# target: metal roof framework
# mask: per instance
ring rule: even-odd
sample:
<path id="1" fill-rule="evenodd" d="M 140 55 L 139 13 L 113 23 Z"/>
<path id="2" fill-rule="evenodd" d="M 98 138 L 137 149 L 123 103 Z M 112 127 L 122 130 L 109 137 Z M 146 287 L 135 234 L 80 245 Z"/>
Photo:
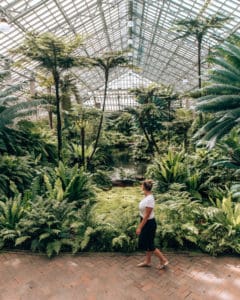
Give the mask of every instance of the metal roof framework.
<path id="1" fill-rule="evenodd" d="M 140 67 L 142 77 L 149 81 L 167 84 L 173 84 L 177 90 L 189 89 L 197 86 L 197 44 L 193 37 L 189 37 L 183 40 L 174 40 L 178 34 L 172 30 L 174 23 L 180 19 L 201 17 L 208 17 L 218 13 L 231 17 L 222 29 L 209 31 L 203 42 L 202 56 L 206 57 L 210 47 L 219 42 L 212 38 L 213 33 L 224 39 L 234 32 L 240 32 L 240 0 L 235 0 L 120 0 L 0 0 L 0 17 L 5 17 L 11 26 L 10 32 L 0 32 L 0 55 L 9 56 L 8 51 L 20 45 L 28 31 L 43 32 L 51 32 L 59 36 L 71 37 L 77 34 L 82 34 L 86 41 L 82 54 L 87 56 L 98 55 L 107 51 L 131 49 L 129 55 L 134 65 Z M 80 91 L 84 95 L 92 95 L 103 86 L 104 78 L 99 70 L 85 70 L 76 73 Z M 30 79 L 35 71 L 36 63 L 23 69 L 15 69 L 14 78 L 24 77 Z M 118 68 L 111 73 L 111 80 L 116 80 L 129 71 L 125 69 Z"/>

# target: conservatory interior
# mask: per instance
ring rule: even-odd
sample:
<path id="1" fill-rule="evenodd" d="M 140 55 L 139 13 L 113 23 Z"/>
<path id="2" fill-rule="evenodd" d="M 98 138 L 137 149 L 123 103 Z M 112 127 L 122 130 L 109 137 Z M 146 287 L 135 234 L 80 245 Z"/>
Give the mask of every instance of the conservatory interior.
<path id="1" fill-rule="evenodd" d="M 218 257 L 237 257 L 240 253 L 240 13 L 240 1 L 235 0 L 0 0 L 0 250 L 0 261 L 3 253 L 32 253 L 45 255 L 50 258 L 58 259 L 60 253 L 84 254 L 89 253 L 128 253 L 133 258 L 139 249 L 139 242 L 144 224 L 139 222 L 139 203 L 145 194 L 143 180 L 151 180 L 156 224 L 155 245 L 167 253 L 193 253 L 214 259 Z M 161 299 L 138 285 L 139 298 L 116 294 L 116 299 Z M 164 299 L 203 299 L 203 294 L 195 297 L 176 289 L 173 297 L 169 294 Z M 238 299 L 232 294 L 224 295 L 219 292 L 219 297 L 206 299 Z M 231 270 L 238 276 L 240 266 L 235 259 Z M 240 282 L 233 281 L 233 289 L 240 291 Z M 170 254 L 169 271 L 176 256 Z M 24 299 L 11 296 L 3 293 L 6 299 Z M 63 299 L 91 299 L 86 297 L 79 298 L 69 297 Z M 106 295 L 95 299 L 110 299 Z"/>

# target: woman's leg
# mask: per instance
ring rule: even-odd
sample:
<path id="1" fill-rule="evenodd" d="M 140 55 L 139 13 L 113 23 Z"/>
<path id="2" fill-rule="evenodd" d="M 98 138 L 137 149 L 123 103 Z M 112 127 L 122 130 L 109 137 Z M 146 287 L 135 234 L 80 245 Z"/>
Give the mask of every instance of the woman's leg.
<path id="1" fill-rule="evenodd" d="M 146 254 L 144 262 L 138 264 L 137 266 L 140 267 L 147 267 L 151 265 L 151 259 L 152 251 L 146 251 Z"/>
<path id="2" fill-rule="evenodd" d="M 161 251 L 157 248 L 152 252 L 159 258 L 160 262 L 160 263 L 164 263 L 168 262 L 168 260 Z"/>
<path id="3" fill-rule="evenodd" d="M 146 251 L 146 263 L 150 265 L 151 261 L 152 251 Z"/>

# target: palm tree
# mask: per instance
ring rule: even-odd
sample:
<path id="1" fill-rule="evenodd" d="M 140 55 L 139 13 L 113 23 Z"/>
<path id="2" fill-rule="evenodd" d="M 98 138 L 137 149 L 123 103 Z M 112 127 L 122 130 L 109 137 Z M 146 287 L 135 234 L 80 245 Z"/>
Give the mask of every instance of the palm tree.
<path id="1" fill-rule="evenodd" d="M 76 50 L 83 45 L 83 41 L 82 37 L 78 36 L 71 40 L 65 40 L 61 37 L 57 37 L 50 33 L 37 34 L 33 33 L 28 33 L 22 45 L 17 49 L 13 51 L 19 53 L 20 53 L 34 61 L 36 61 L 39 63 L 38 68 L 46 70 L 52 74 L 55 89 L 56 103 L 57 125 L 58 154 L 58 159 L 61 160 L 62 140 L 62 123 L 61 119 L 60 94 L 60 81 L 62 77 L 64 72 L 74 67 L 84 66 L 86 65 L 83 57 L 81 57 L 76 54 Z"/>
<path id="2" fill-rule="evenodd" d="M 90 66 L 94 67 L 98 67 L 104 74 L 104 93 L 102 109 L 102 114 L 101 114 L 98 128 L 94 146 L 93 148 L 93 152 L 91 154 L 89 158 L 90 163 L 98 147 L 98 144 L 102 128 L 104 115 L 107 96 L 107 92 L 109 79 L 110 72 L 114 69 L 118 67 L 132 67 L 129 63 L 129 59 L 125 56 L 125 52 L 121 51 L 114 51 L 112 52 L 108 52 L 103 54 L 103 56 L 90 58 L 87 60 Z"/>
<path id="3" fill-rule="evenodd" d="M 239 80 L 240 76 L 240 36 L 234 38 L 224 42 L 222 45 L 217 47 L 214 56 L 210 59 L 215 65 L 214 69 L 210 71 L 208 81 L 210 84 L 202 89 L 196 91 L 191 94 L 193 97 L 198 98 L 197 110 L 203 112 L 213 113 L 212 119 L 205 124 L 197 133 L 194 137 L 202 138 L 202 141 L 207 141 L 208 147 L 213 147 L 218 139 L 230 132 L 231 129 L 239 124 L 240 118 L 240 84 Z"/>
<path id="4" fill-rule="evenodd" d="M 185 19 L 179 20 L 175 22 L 176 27 L 174 30 L 179 33 L 183 33 L 182 34 L 173 40 L 186 38 L 190 36 L 194 36 L 197 42 L 198 60 L 198 87 L 201 88 L 201 57 L 202 43 L 204 38 L 207 34 L 210 29 L 221 28 L 226 21 L 230 19 L 229 17 L 222 17 L 217 15 L 207 18 L 207 17 L 203 19 L 198 17 L 194 19 L 194 18 Z"/>

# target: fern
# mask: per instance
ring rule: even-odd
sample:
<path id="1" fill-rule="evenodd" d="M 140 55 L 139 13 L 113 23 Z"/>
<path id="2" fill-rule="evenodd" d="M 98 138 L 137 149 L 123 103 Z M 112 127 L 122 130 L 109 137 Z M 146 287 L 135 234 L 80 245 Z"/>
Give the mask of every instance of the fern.
<path id="1" fill-rule="evenodd" d="M 88 246 L 91 236 L 91 235 L 94 231 L 94 229 L 90 227 L 89 226 L 86 230 L 83 238 L 80 245 L 81 250 L 83 250 Z"/>
<path id="2" fill-rule="evenodd" d="M 32 237 L 30 236 L 22 236 L 18 238 L 16 238 L 15 242 L 15 246 L 18 246 L 24 243 L 29 239 Z"/>
<path id="3" fill-rule="evenodd" d="M 62 245 L 61 241 L 57 240 L 56 240 L 52 242 L 50 242 L 48 243 L 46 249 L 47 256 L 50 258 L 51 257 L 55 254 L 58 255 L 61 249 Z"/>
<path id="4" fill-rule="evenodd" d="M 113 239 L 112 241 L 112 245 L 114 250 L 122 250 L 127 248 L 131 248 L 127 246 L 131 245 L 130 244 L 130 237 L 123 233 Z"/>

